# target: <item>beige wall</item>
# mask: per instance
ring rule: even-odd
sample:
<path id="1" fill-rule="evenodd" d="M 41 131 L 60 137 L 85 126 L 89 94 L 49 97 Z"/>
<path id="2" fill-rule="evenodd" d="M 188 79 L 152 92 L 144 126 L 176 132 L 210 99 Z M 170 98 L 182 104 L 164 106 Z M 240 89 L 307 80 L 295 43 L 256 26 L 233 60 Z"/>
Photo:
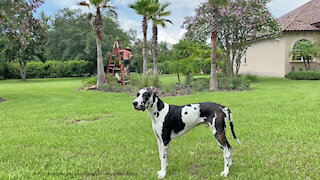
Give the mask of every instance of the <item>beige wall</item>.
<path id="1" fill-rule="evenodd" d="M 285 73 L 285 61 L 284 63 L 285 55 L 285 42 L 284 38 L 277 40 L 262 40 L 251 45 L 248 49 L 246 55 L 247 63 L 245 64 L 243 59 L 239 72 L 242 74 L 249 74 L 262 76 L 279 77 L 283 77 Z"/>
<path id="2" fill-rule="evenodd" d="M 313 42 L 320 36 L 320 32 L 285 32 L 279 40 L 262 40 L 255 43 L 251 45 L 248 49 L 246 54 L 247 62 L 246 64 L 242 63 L 240 70 L 240 74 L 250 74 L 262 76 L 279 77 L 284 77 L 287 73 L 291 72 L 294 66 L 294 70 L 305 69 L 303 62 L 292 62 L 290 53 L 289 53 L 296 42 L 302 39 L 309 40 Z M 320 70 L 320 60 L 316 58 L 314 62 L 312 62 L 312 69 L 316 70 Z M 244 62 L 244 60 L 241 61 Z"/>

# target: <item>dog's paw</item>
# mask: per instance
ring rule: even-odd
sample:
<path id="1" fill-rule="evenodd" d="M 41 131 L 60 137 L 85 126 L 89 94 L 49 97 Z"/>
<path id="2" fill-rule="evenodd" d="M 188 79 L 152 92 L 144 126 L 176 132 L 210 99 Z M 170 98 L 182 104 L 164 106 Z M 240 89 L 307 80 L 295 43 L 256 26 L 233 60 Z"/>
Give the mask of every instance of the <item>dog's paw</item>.
<path id="1" fill-rule="evenodd" d="M 222 173 L 221 171 L 221 176 L 227 177 L 228 176 L 228 172 L 224 171 Z"/>
<path id="2" fill-rule="evenodd" d="M 158 178 L 161 179 L 165 177 L 166 176 L 166 172 L 164 171 L 158 171 L 157 175 L 158 173 Z"/>

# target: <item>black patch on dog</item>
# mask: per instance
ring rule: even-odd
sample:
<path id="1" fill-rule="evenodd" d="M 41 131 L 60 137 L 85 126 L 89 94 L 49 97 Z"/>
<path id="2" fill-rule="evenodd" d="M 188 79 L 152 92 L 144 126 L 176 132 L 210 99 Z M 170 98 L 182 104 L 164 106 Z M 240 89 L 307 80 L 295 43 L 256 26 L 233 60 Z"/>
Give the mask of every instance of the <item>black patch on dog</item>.
<path id="1" fill-rule="evenodd" d="M 157 108 L 159 112 L 164 108 L 164 104 L 162 100 L 159 98 L 158 99 L 157 104 Z"/>
<path id="2" fill-rule="evenodd" d="M 203 102 L 205 103 L 200 103 L 200 117 L 206 117 L 205 122 L 212 124 L 213 118 L 215 118 L 215 122 L 216 134 L 221 134 L 224 130 L 226 125 L 224 119 L 226 115 L 225 114 L 221 109 L 221 107 L 226 107 L 219 104 L 210 102 Z"/>
<path id="3" fill-rule="evenodd" d="M 140 96 L 140 93 L 137 93 L 137 97 Z"/>
<path id="4" fill-rule="evenodd" d="M 184 106 L 179 106 L 169 105 L 169 109 L 168 113 L 165 118 L 163 125 L 162 134 L 162 138 L 165 146 L 166 146 L 170 143 L 171 139 L 171 135 L 172 131 L 176 133 L 177 134 L 185 128 L 185 124 L 182 120 L 181 115 L 181 111 L 183 107 Z"/>
<path id="5" fill-rule="evenodd" d="M 196 110 L 196 108 L 193 109 Z"/>
<path id="6" fill-rule="evenodd" d="M 159 117 L 159 113 L 158 111 L 156 117 L 158 118 Z"/>
<path id="7" fill-rule="evenodd" d="M 191 104 L 189 104 L 185 106 L 191 107 Z"/>
<path id="8" fill-rule="evenodd" d="M 154 115 L 158 114 L 156 113 L 155 111 Z"/>
<path id="9" fill-rule="evenodd" d="M 146 103 L 149 99 L 151 96 L 151 94 L 147 92 L 146 92 L 142 95 L 143 99 L 143 104 L 147 104 Z"/>
<path id="10" fill-rule="evenodd" d="M 186 114 L 188 114 L 188 112 L 183 113 Z"/>

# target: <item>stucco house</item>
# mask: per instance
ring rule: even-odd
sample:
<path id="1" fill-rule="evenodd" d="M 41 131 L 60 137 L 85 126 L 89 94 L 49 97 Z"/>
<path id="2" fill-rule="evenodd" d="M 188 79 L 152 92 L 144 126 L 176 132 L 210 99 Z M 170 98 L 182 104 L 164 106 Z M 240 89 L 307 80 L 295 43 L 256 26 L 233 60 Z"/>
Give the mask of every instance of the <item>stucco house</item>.
<path id="1" fill-rule="evenodd" d="M 280 39 L 276 40 L 261 40 L 252 44 L 248 49 L 242 60 L 240 71 L 241 74 L 249 74 L 262 76 L 279 77 L 284 77 L 287 73 L 305 68 L 303 61 L 300 57 L 293 57 L 290 52 L 298 41 L 309 41 L 314 42 L 318 38 L 320 38 L 320 0 L 312 0 L 307 3 L 288 13 L 277 19 L 279 24 L 284 28 Z M 311 65 L 311 69 L 320 71 L 320 58 L 313 58 Z"/>

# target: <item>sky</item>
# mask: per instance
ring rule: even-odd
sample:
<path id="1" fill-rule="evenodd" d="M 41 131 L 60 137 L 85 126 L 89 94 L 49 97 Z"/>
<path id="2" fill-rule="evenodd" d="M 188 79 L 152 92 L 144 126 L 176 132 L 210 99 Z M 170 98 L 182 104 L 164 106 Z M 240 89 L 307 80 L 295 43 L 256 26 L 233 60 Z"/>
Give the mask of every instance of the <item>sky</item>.
<path id="1" fill-rule="evenodd" d="M 166 28 L 159 27 L 158 38 L 160 42 L 165 41 L 174 44 L 178 42 L 178 40 L 182 38 L 184 33 L 185 33 L 185 29 L 181 29 L 181 26 L 186 16 L 190 16 L 194 15 L 194 11 L 197 6 L 202 2 L 208 1 L 206 0 L 160 0 L 161 3 L 166 2 L 171 3 L 168 9 L 173 13 L 168 17 L 174 24 L 172 25 L 168 24 Z M 128 7 L 128 4 L 135 2 L 137 0 L 111 0 L 109 5 L 115 6 L 118 16 L 121 28 L 126 31 L 130 28 L 136 29 L 138 34 L 138 38 L 142 38 L 142 29 L 141 24 L 142 20 L 142 16 L 136 14 L 134 10 Z M 77 9 L 82 9 L 82 11 L 87 12 L 89 11 L 88 8 L 82 8 L 77 5 L 81 0 L 44 0 L 44 4 L 39 8 L 38 12 L 44 11 L 47 16 L 54 16 L 59 10 L 64 8 Z M 310 0 L 272 0 L 267 6 L 273 16 L 277 18 L 287 13 L 308 2 Z M 148 31 L 148 38 L 151 38 L 152 31 L 151 23 L 150 21 Z"/>

